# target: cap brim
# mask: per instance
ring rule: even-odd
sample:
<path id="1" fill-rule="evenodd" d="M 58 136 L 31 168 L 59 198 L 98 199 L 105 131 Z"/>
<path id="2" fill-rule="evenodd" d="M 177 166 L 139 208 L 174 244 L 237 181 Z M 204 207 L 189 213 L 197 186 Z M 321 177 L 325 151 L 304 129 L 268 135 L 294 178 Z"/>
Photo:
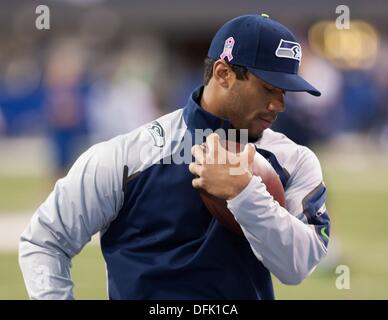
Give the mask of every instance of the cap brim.
<path id="1" fill-rule="evenodd" d="M 306 92 L 310 93 L 312 95 L 316 96 L 320 96 L 321 92 L 319 91 L 309 83 L 297 74 L 294 74 L 278 72 L 261 70 L 248 67 L 247 69 L 253 74 L 257 77 L 273 86 L 287 91 Z"/>

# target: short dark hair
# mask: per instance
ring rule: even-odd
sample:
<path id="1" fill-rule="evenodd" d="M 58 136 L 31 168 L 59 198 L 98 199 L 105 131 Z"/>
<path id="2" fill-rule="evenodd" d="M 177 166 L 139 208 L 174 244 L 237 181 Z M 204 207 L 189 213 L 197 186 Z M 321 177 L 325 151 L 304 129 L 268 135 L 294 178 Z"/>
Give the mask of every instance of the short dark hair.
<path id="1" fill-rule="evenodd" d="M 211 59 L 207 57 L 204 61 L 204 77 L 203 81 L 205 86 L 209 83 L 210 80 L 213 75 L 213 67 L 216 60 Z M 231 67 L 232 71 L 236 74 L 236 78 L 239 80 L 244 80 L 248 78 L 248 69 L 245 67 L 231 64 L 227 62 L 230 67 Z"/>

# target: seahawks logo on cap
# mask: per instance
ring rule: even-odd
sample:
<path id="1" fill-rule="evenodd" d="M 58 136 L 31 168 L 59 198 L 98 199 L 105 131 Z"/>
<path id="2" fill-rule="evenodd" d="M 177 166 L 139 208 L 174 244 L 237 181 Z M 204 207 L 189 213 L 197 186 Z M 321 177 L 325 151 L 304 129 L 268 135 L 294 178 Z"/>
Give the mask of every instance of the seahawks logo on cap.
<path id="1" fill-rule="evenodd" d="M 300 62 L 302 57 L 302 52 L 301 47 L 299 43 L 281 39 L 277 49 L 275 53 L 276 56 L 282 58 L 287 58 L 296 60 Z"/>

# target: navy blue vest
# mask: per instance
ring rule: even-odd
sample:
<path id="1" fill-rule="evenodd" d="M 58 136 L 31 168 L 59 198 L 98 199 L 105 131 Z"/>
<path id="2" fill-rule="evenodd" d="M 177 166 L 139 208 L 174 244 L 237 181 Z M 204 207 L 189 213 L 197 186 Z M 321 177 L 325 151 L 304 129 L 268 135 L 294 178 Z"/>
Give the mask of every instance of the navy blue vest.
<path id="1" fill-rule="evenodd" d="M 124 202 L 119 214 L 101 238 L 102 251 L 107 264 L 109 293 L 110 299 L 274 299 L 273 287 L 269 271 L 257 260 L 246 239 L 227 230 L 210 214 L 202 202 L 197 190 L 192 187 L 193 175 L 189 172 L 187 164 L 155 164 L 129 180 L 126 185 Z M 183 115 L 188 131 L 197 128 L 216 130 L 221 127 L 228 130 L 230 123 L 207 112 L 198 105 L 201 89 L 193 93 L 183 111 Z"/>

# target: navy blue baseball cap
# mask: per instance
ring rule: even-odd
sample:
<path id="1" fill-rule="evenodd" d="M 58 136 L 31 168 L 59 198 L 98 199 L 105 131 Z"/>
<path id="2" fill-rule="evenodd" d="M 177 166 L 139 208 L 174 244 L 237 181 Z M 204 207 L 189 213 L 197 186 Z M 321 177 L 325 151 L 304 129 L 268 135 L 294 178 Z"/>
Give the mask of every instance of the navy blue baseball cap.
<path id="1" fill-rule="evenodd" d="M 268 15 L 263 14 L 261 15 L 246 15 L 237 17 L 227 22 L 218 30 L 213 39 L 208 52 L 208 57 L 214 60 L 223 59 L 231 64 L 246 67 L 252 74 L 273 86 L 288 91 L 305 91 L 315 96 L 321 96 L 320 92 L 300 76 L 298 75 L 298 71 L 302 56 L 302 50 L 294 35 L 284 26 L 278 22 L 269 18 Z"/>

